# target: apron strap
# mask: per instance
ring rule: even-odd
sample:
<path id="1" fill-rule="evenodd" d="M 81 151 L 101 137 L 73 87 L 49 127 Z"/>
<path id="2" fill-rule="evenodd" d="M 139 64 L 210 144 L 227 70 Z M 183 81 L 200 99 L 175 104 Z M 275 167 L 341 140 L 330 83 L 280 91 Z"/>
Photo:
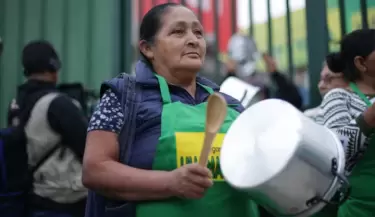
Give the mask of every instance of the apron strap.
<path id="1" fill-rule="evenodd" d="M 214 92 L 214 91 L 211 87 L 198 83 L 198 85 L 199 85 L 205 89 L 209 94 L 213 94 Z"/>
<path id="2" fill-rule="evenodd" d="M 349 84 L 351 89 L 357 94 L 359 95 L 361 99 L 365 102 L 368 107 L 370 107 L 372 104 L 368 98 L 360 91 L 358 87 L 355 83 L 352 82 Z"/>
<path id="3" fill-rule="evenodd" d="M 163 104 L 173 103 L 172 102 L 171 97 L 168 85 L 166 81 L 162 76 L 158 75 L 155 72 L 155 76 L 156 76 L 158 80 L 161 93 L 162 101 L 163 99 Z M 214 92 L 214 91 L 211 87 L 198 83 L 198 85 L 199 85 L 205 89 L 209 94 L 213 94 Z"/>
<path id="4" fill-rule="evenodd" d="M 172 102 L 170 94 L 168 85 L 166 81 L 162 76 L 158 75 L 155 72 L 155 76 L 156 76 L 158 80 L 161 93 L 162 101 L 163 99 L 163 104 L 173 103 Z"/>

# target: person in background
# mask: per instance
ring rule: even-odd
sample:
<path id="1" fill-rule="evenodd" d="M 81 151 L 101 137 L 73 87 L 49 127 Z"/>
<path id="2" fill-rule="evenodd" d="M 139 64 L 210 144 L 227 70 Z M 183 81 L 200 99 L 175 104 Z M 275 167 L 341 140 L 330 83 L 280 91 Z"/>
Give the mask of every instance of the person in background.
<path id="1" fill-rule="evenodd" d="M 329 68 L 327 65 L 326 60 L 323 64 L 323 67 L 321 73 L 320 80 L 318 84 L 318 88 L 320 93 L 323 98 L 327 92 L 335 88 L 344 88 L 348 87 L 348 83 L 342 73 L 333 73 Z M 319 110 L 319 105 L 318 107 L 305 110 L 304 113 L 307 116 L 315 120 L 317 113 Z"/>
<path id="2" fill-rule="evenodd" d="M 59 57 L 51 44 L 47 41 L 39 40 L 28 43 L 23 49 L 22 60 L 26 82 L 18 87 L 17 95 L 8 111 L 12 114 L 9 123 L 13 127 L 20 123 L 20 118 L 24 110 L 31 108 L 25 126 L 25 132 L 27 140 L 27 147 L 28 163 L 31 168 L 40 163 L 33 174 L 32 189 L 29 197 L 28 204 L 30 213 L 29 217 L 82 217 L 84 214 L 85 202 L 87 191 L 82 185 L 81 178 L 82 162 L 85 144 L 87 124 L 87 120 L 80 109 L 75 105 L 69 97 L 59 93 L 56 87 L 60 65 Z"/>
<path id="3" fill-rule="evenodd" d="M 134 144 L 123 144 L 130 135 L 122 135 L 121 130 L 129 120 L 124 120 L 125 113 L 120 101 L 124 97 L 119 90 L 124 84 L 124 79 L 116 78 L 102 85 L 103 94 L 99 105 L 93 115 L 89 124 L 83 168 L 83 183 L 96 193 L 93 197 L 89 196 L 86 212 L 86 217 L 102 216 L 125 217 L 179 217 L 190 216 L 205 217 L 209 216 L 222 217 L 240 216 L 245 217 L 255 217 L 259 215 L 256 205 L 244 194 L 235 190 L 226 183 L 221 174 L 218 158 L 221 154 L 216 151 L 207 167 L 201 166 L 196 162 L 201 150 L 204 132 L 206 109 L 208 96 L 220 90 L 216 84 L 198 75 L 204 62 L 206 51 L 206 44 L 203 27 L 194 13 L 187 7 L 174 3 L 166 3 L 155 6 L 145 14 L 140 26 L 140 38 L 139 47 L 142 59 L 137 63 L 135 81 L 139 88 L 140 101 L 136 115 L 136 122 L 129 127 L 135 128 Z M 238 101 L 222 93 L 228 104 L 228 112 L 220 132 L 224 134 L 235 119 L 244 109 Z M 119 149 L 123 150 L 124 145 L 130 148 L 128 165 L 119 163 Z M 214 145 L 221 148 L 221 141 Z"/>
<path id="4" fill-rule="evenodd" d="M 361 29 L 352 32 L 345 36 L 340 43 L 341 47 L 340 52 L 328 55 L 326 59 L 329 69 L 334 73 L 342 73 L 345 79 L 350 82 L 348 88 L 337 88 L 326 93 L 320 107 L 316 122 L 329 128 L 335 132 L 342 143 L 346 157 L 346 175 L 348 176 L 351 187 L 351 191 L 349 197 L 343 204 L 339 206 L 337 215 L 333 213 L 324 213 L 316 216 L 361 217 L 365 217 L 374 216 L 375 210 L 375 140 L 373 139 L 375 124 L 375 107 L 373 103 L 375 98 L 375 29 Z"/>
<path id="5" fill-rule="evenodd" d="M 264 81 L 259 82 L 259 79 L 256 78 L 258 73 L 254 73 L 244 80 L 253 85 L 260 86 L 262 89 L 263 94 L 265 99 L 272 98 L 276 98 L 284 100 L 290 103 L 299 109 L 302 109 L 302 98 L 299 93 L 298 89 L 284 74 L 280 73 L 277 69 L 277 65 L 275 61 L 271 56 L 267 54 L 263 54 L 263 60 L 265 63 L 267 71 L 271 80 L 271 85 L 267 85 Z M 227 71 L 227 77 L 236 76 L 236 67 L 237 63 L 233 60 L 229 59 L 226 63 Z"/>

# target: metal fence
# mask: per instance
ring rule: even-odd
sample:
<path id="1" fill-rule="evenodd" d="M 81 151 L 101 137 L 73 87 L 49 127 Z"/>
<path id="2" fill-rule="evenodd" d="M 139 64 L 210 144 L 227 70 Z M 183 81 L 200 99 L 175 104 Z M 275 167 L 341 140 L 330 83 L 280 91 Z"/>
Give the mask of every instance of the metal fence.
<path id="1" fill-rule="evenodd" d="M 305 86 L 310 87 L 310 106 L 317 105 L 320 101 L 320 96 L 316 87 L 320 76 L 321 64 L 329 51 L 333 51 L 339 48 L 338 43 L 343 35 L 355 29 L 362 28 L 375 28 L 375 0 L 263 0 L 174 0 L 139 0 L 132 5 L 129 0 L 127 8 L 133 8 L 133 20 L 140 21 L 142 17 L 152 6 L 167 2 L 176 2 L 186 5 L 196 12 L 207 32 L 208 50 L 206 65 L 202 73 L 215 81 L 220 82 L 225 70 L 223 63 L 226 59 L 227 45 L 229 38 L 235 33 L 239 31 L 252 37 L 261 51 L 273 55 L 278 63 L 279 69 L 289 75 L 291 79 L 295 80 L 296 72 L 302 72 L 307 71 L 304 76 Z M 249 26 L 241 29 L 237 26 L 238 20 L 238 8 L 242 6 L 247 1 L 246 7 Z M 124 55 L 124 70 L 131 70 L 129 63 L 134 61 L 136 56 Z M 256 14 L 266 14 L 266 19 L 259 22 L 256 18 Z M 128 30 L 122 32 L 127 32 L 137 30 L 137 22 L 133 23 L 133 27 L 128 26 Z M 260 72 L 265 70 L 263 64 L 260 60 L 257 67 Z M 136 32 L 133 32 L 133 42 L 136 41 Z M 303 7 L 294 9 L 292 5 L 299 5 Z M 272 13 L 275 11 L 283 11 L 283 13 Z M 275 7 L 284 7 L 281 10 Z"/>
<path id="2" fill-rule="evenodd" d="M 37 0 L 0 0 L 0 35 L 4 42 L 4 52 L 0 59 L 0 125 L 4 125 L 7 104 L 15 94 L 17 84 L 23 81 L 20 59 L 22 47 L 29 41 L 35 39 L 47 39 L 54 44 L 62 59 L 63 67 L 60 78 L 62 82 L 82 82 L 86 87 L 98 89 L 101 82 L 122 71 L 132 72 L 134 64 L 138 56 L 137 45 L 137 38 L 139 22 L 144 14 L 154 5 L 169 2 L 181 3 L 191 8 L 197 15 L 203 24 L 207 34 L 208 50 L 205 67 L 202 73 L 220 83 L 225 71 L 223 64 L 226 60 L 227 42 L 234 32 L 242 32 L 253 37 L 260 51 L 270 53 L 276 58 L 280 70 L 288 74 L 293 78 L 295 73 L 305 69 L 309 72 L 310 104 L 315 105 L 321 100 L 316 87 L 318 81 L 321 64 L 325 56 L 329 51 L 338 49 L 337 43 L 344 34 L 358 28 L 364 28 L 375 27 L 375 0 L 188 0 L 113 0 L 109 1 L 95 0 L 69 0 L 59 1 Z M 247 15 L 249 27 L 240 28 L 237 24 L 242 15 L 238 13 L 240 7 Z M 266 19 L 257 22 L 257 14 L 266 14 Z M 283 6 L 283 13 L 274 14 L 275 9 Z M 260 61 L 257 67 L 259 71 L 264 71 L 264 67 Z M 296 9 L 292 7 L 297 4 L 304 5 Z"/>

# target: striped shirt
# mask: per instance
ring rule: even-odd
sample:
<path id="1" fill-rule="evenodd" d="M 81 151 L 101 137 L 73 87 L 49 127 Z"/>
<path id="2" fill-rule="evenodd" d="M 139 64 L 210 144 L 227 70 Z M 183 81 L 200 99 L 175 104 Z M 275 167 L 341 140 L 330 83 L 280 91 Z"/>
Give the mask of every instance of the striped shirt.
<path id="1" fill-rule="evenodd" d="M 344 147 L 347 161 L 346 165 L 346 169 L 349 173 L 355 164 L 368 146 L 369 140 L 362 132 L 357 123 L 356 119 L 360 114 L 366 110 L 367 106 L 365 102 L 356 94 L 348 90 L 342 89 L 334 89 L 326 94 L 321 104 L 316 118 L 316 122 L 329 128 L 336 132 Z M 370 102 L 374 102 L 375 98 L 369 98 Z"/>

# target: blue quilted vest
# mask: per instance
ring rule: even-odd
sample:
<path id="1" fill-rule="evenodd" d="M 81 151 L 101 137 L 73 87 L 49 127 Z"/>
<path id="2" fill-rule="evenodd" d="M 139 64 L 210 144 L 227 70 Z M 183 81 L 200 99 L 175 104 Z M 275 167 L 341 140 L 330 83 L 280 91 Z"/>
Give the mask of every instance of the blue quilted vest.
<path id="1" fill-rule="evenodd" d="M 101 87 L 100 94 L 102 96 L 106 90 L 110 89 L 115 92 L 121 101 L 124 117 L 126 120 L 119 136 L 120 152 L 120 157 L 119 161 L 124 164 L 127 164 L 130 157 L 131 149 L 131 145 L 134 141 L 137 108 L 140 96 L 138 85 L 136 85 L 135 78 L 124 73 L 119 76 L 103 83 Z M 135 204 L 122 201 L 116 201 L 109 199 L 90 190 L 88 195 L 86 207 L 85 217 L 135 217 Z"/>

